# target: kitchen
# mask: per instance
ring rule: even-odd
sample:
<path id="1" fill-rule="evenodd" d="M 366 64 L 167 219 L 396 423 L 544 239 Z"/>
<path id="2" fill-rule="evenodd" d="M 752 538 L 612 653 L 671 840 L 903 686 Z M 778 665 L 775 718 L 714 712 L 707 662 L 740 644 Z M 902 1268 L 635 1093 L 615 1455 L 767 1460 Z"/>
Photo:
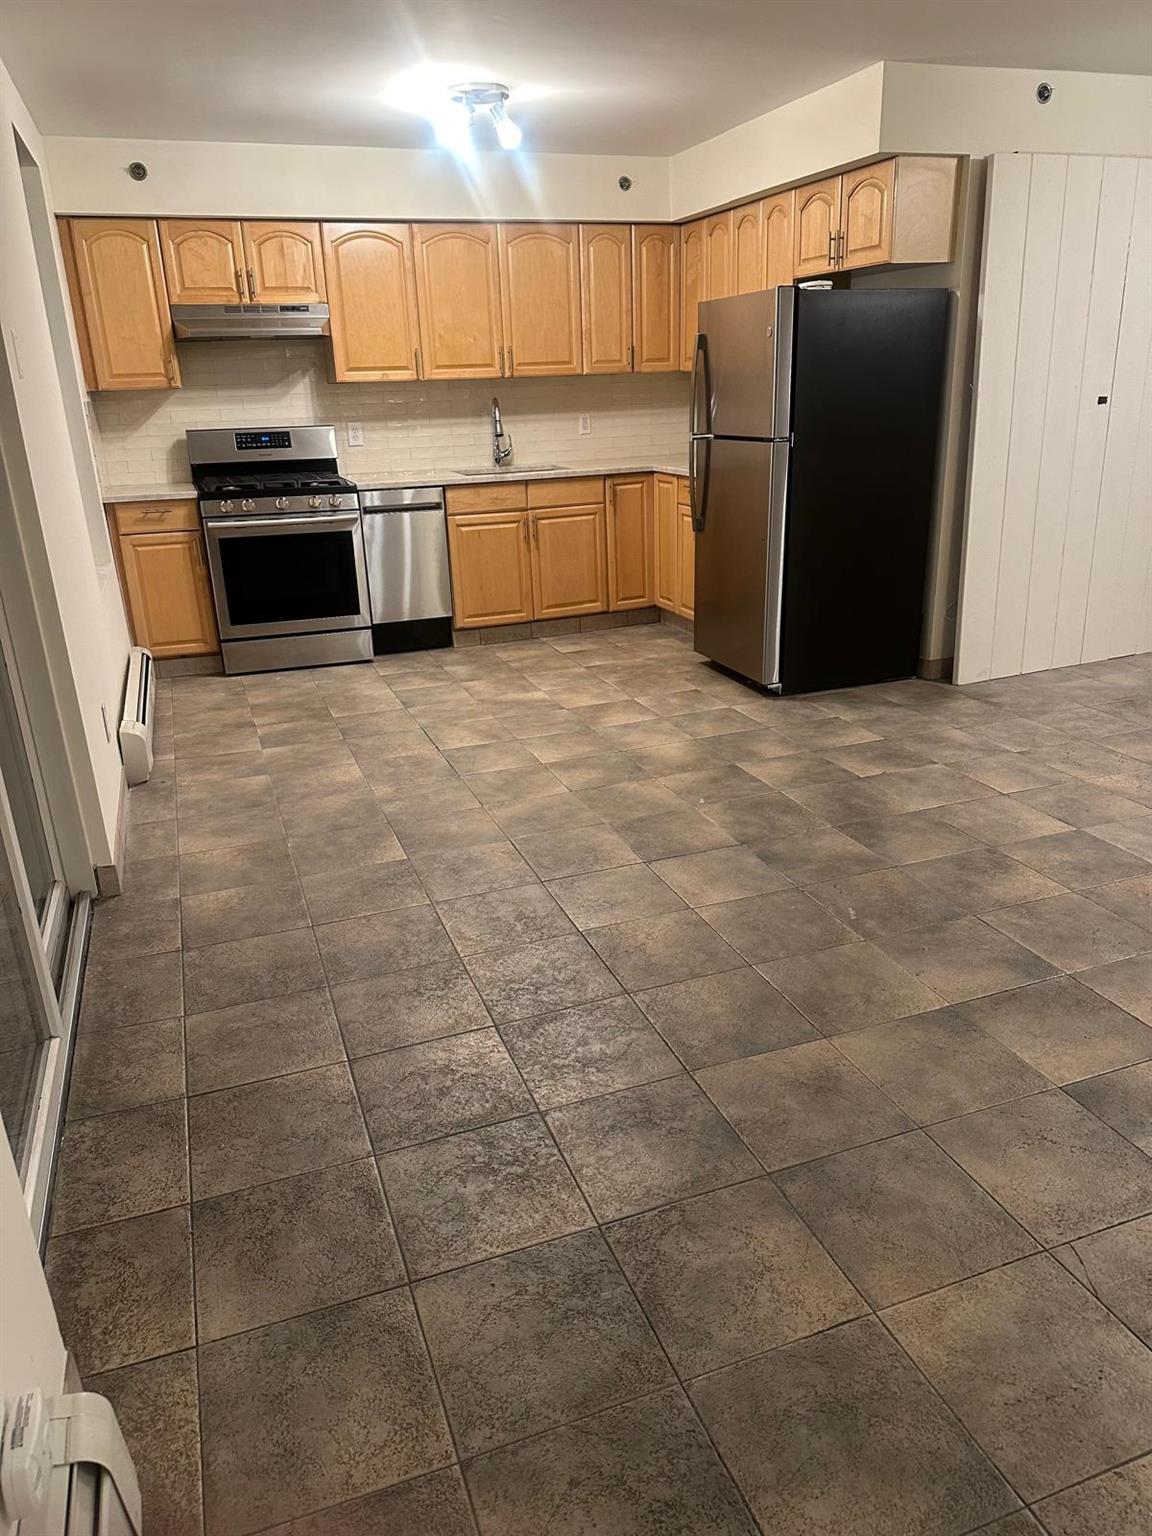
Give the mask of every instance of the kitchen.
<path id="1" fill-rule="evenodd" d="M 1130 72 L 1149 21 L 1135 0 L 1056 12 L 1043 0 L 926 8 L 904 0 L 688 8 L 390 7 L 345 0 L 311 16 L 258 0 L 243 11 L 0 0 L 0 1536 L 540 1536 L 699 1536 L 1142 1536 L 1152 1508 L 1152 1330 L 1145 1279 L 1152 1206 L 1152 671 L 1152 390 L 1152 75 Z"/>

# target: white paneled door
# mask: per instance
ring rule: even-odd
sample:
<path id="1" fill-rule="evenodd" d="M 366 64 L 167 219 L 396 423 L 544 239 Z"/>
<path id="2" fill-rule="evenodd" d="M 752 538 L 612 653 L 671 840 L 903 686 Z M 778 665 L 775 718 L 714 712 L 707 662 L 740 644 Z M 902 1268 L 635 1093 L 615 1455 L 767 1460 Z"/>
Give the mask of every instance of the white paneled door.
<path id="1" fill-rule="evenodd" d="M 955 681 L 970 682 L 1152 650 L 1152 159 L 998 154 L 990 162 L 976 370 L 972 449 L 959 607 Z"/>

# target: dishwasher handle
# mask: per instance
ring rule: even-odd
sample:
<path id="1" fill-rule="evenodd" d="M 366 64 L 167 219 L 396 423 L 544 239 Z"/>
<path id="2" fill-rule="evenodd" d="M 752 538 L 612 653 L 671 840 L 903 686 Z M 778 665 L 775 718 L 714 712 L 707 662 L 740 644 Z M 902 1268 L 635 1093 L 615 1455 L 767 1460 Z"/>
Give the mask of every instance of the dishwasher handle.
<path id="1" fill-rule="evenodd" d="M 375 513 L 406 512 L 422 510 L 444 511 L 444 490 L 439 487 L 403 487 L 378 490 L 360 490 L 360 504 L 362 512 Z"/>

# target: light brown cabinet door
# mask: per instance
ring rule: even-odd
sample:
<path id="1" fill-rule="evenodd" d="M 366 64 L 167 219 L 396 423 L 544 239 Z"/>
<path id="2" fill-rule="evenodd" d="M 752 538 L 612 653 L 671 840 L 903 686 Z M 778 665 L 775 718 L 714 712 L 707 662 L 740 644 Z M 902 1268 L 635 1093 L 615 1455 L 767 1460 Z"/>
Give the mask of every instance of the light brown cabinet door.
<path id="1" fill-rule="evenodd" d="M 534 615 L 538 620 L 605 611 L 608 605 L 605 535 L 605 510 L 602 502 L 596 505 L 544 509 L 530 511 L 532 583 Z"/>
<path id="2" fill-rule="evenodd" d="M 895 161 L 890 160 L 848 172 L 842 175 L 841 214 L 838 265 L 844 268 L 872 266 L 889 262 L 892 255 Z"/>
<path id="3" fill-rule="evenodd" d="M 501 316 L 497 232 L 493 224 L 417 224 L 412 227 L 423 377 L 427 378 L 497 378 L 504 373 L 504 343 Z"/>
<path id="4" fill-rule="evenodd" d="M 608 591 L 608 608 L 614 611 L 650 606 L 654 603 L 655 566 L 652 496 L 652 476 L 645 474 L 610 478 L 607 487 L 606 516 Z"/>
<path id="5" fill-rule="evenodd" d="M 585 374 L 622 373 L 632 371 L 634 351 L 633 338 L 631 228 L 626 225 L 580 225 L 580 278 L 583 333 L 583 370 Z"/>
<path id="6" fill-rule="evenodd" d="M 329 296 L 334 377 L 338 381 L 368 382 L 419 378 L 418 327 L 410 226 L 406 224 L 325 223 L 322 228 L 325 269 Z"/>
<path id="7" fill-rule="evenodd" d="M 581 373 L 581 320 L 578 225 L 499 225 L 501 291 L 508 373 L 512 376 L 550 376 Z"/>
<path id="8" fill-rule="evenodd" d="M 695 534 L 692 524 L 690 509 L 682 505 L 677 508 L 678 534 L 678 597 L 676 611 L 686 617 L 692 618 L 694 614 L 695 547 Z"/>
<path id="9" fill-rule="evenodd" d="M 132 629 L 136 643 L 149 648 L 156 657 L 191 656 L 216 652 L 219 648 L 213 603 L 200 530 L 129 534 L 119 537 L 119 551 Z"/>
<path id="10" fill-rule="evenodd" d="M 765 286 L 765 202 L 761 200 L 736 208 L 733 213 L 733 293 L 741 294 L 762 290 Z"/>
<path id="11" fill-rule="evenodd" d="M 454 623 L 459 629 L 530 621 L 532 617 L 532 572 L 530 567 L 528 514 L 524 511 L 509 511 L 447 517 Z"/>
<path id="12" fill-rule="evenodd" d="M 240 222 L 225 220 L 190 220 L 160 220 L 159 233 L 169 301 L 173 305 L 243 303 L 248 297 L 243 270 L 245 262 Z"/>
<path id="13" fill-rule="evenodd" d="M 704 220 L 681 227 L 681 370 L 691 371 L 699 326 L 699 302 L 707 297 L 706 284 L 706 254 Z"/>
<path id="14" fill-rule="evenodd" d="M 87 320 L 80 287 L 70 224 L 66 218 L 56 218 L 57 228 L 69 294 L 84 387 L 90 392 L 98 388 Z"/>
<path id="15" fill-rule="evenodd" d="M 634 369 L 638 372 L 678 371 L 682 365 L 680 355 L 679 231 L 675 226 L 659 225 L 632 226 L 632 252 L 631 265 L 633 292 Z"/>
<path id="16" fill-rule="evenodd" d="M 676 479 L 670 475 L 656 474 L 654 478 L 654 601 L 660 607 L 674 612 L 679 602 L 678 551 L 679 535 Z"/>
<path id="17" fill-rule="evenodd" d="M 180 381 L 155 221 L 86 218 L 69 220 L 84 324 L 89 339 L 95 387 L 102 390 L 177 388 Z"/>
<path id="18" fill-rule="evenodd" d="M 826 180 L 809 183 L 796 189 L 793 271 L 796 278 L 830 272 L 835 267 L 835 240 L 840 228 L 841 177 L 834 177 Z"/>
<path id="19" fill-rule="evenodd" d="M 705 221 L 706 269 L 705 292 L 707 298 L 712 299 L 730 296 L 734 291 L 734 260 L 733 213 L 729 211 L 711 216 Z"/>
<path id="20" fill-rule="evenodd" d="M 326 290 L 319 222 L 263 222 L 245 221 L 242 227 L 249 295 L 253 302 L 278 303 L 315 303 L 326 301 Z"/>
<path id="21" fill-rule="evenodd" d="M 795 192 L 791 190 L 763 199 L 765 234 L 765 286 L 769 288 L 791 284 L 793 280 L 793 232 Z"/>

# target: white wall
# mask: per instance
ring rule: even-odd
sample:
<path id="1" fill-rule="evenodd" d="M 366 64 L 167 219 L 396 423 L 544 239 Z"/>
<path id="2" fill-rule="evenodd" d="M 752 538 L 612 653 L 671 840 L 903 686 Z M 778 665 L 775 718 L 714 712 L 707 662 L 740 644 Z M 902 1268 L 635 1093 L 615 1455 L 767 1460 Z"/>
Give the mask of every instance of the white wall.
<path id="1" fill-rule="evenodd" d="M 957 649 L 957 681 L 970 682 L 1152 650 L 1152 158 L 1006 155 L 992 159 L 981 286 L 975 409 Z"/>
<path id="2" fill-rule="evenodd" d="M 677 220 L 876 155 L 880 147 L 885 64 L 879 63 L 773 110 L 673 156 L 669 163 L 669 215 Z"/>
<path id="3" fill-rule="evenodd" d="M 668 161 L 661 157 L 478 152 L 471 170 L 447 152 L 354 147 L 245 144 L 59 137 L 46 140 L 57 211 L 78 214 L 180 214 L 351 219 L 531 219 L 659 221 L 668 219 Z M 147 181 L 134 182 L 125 167 L 137 159 L 150 167 Z M 633 187 L 626 193 L 617 185 L 622 173 L 632 177 Z"/>
<path id="4" fill-rule="evenodd" d="M 86 833 L 90 866 L 112 863 L 124 777 L 115 734 L 129 641 L 116 576 L 101 528 L 94 467 L 87 442 L 77 444 L 72 427 L 83 407 L 76 369 L 61 368 L 31 224 L 16 134 L 36 161 L 43 165 L 42 143 L 8 75 L 0 63 L 0 329 L 5 353 L 0 378 L 0 435 L 14 514 L 0 533 L 6 563 L 20 568 L 6 572 L 6 583 L 27 577 L 34 614 L 21 614 L 21 622 L 36 624 L 49 671 L 54 701 Z M 113 728 L 111 741 L 105 732 L 102 706 Z M 61 282 L 59 270 L 48 274 L 50 281 Z"/>
<path id="5" fill-rule="evenodd" d="M 885 152 L 963 153 L 979 156 L 1015 151 L 1117 155 L 1152 155 L 1152 76 L 1023 69 L 1003 69 L 888 62 L 884 64 L 883 108 L 879 148 Z M 1034 91 L 1042 80 L 1056 87 L 1052 100 L 1044 106 L 1037 102 Z"/>

